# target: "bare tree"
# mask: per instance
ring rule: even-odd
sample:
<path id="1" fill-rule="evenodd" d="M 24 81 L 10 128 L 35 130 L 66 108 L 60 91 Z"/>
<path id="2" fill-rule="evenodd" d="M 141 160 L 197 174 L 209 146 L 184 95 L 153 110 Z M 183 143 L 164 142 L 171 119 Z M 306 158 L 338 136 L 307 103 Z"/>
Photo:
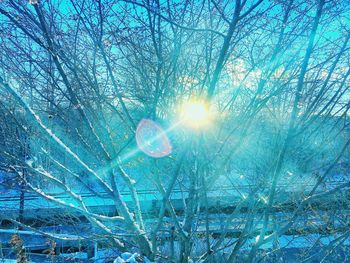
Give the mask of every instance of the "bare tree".
<path id="1" fill-rule="evenodd" d="M 28 2 L 19 0 L 0 3 L 1 24 L 0 77 L 1 96 L 0 117 L 7 120 L 0 128 L 5 139 L 0 155 L 6 160 L 6 168 L 17 175 L 31 191 L 60 207 L 70 216 L 81 218 L 93 227 L 93 237 L 98 243 L 107 240 L 120 251 L 137 250 L 149 258 L 185 262 L 192 258 L 213 262 L 220 257 L 231 262 L 243 261 L 252 262 L 283 256 L 283 249 L 293 242 L 292 236 L 306 240 L 312 234 L 326 234 L 332 238 L 318 255 L 312 248 L 320 247 L 321 237 L 309 244 L 305 259 L 319 258 L 326 261 L 349 237 L 347 216 L 336 211 L 348 211 L 348 173 L 344 168 L 349 160 L 349 43 L 350 33 L 347 22 L 348 6 L 340 1 L 245 1 L 186 1 L 182 3 L 170 1 L 33 1 Z M 157 159 L 145 155 L 136 147 L 137 128 L 142 119 L 150 119 L 164 127 L 173 150 L 169 156 Z M 179 118 L 179 105 L 194 98 L 204 102 L 206 109 L 212 113 L 211 127 L 187 129 Z M 85 193 L 109 204 L 112 210 L 108 212 L 94 209 Z M 142 198 L 144 189 L 149 189 L 154 197 L 153 211 L 146 206 L 147 198 Z M 33 229 L 21 219 L 8 218 L 14 224 Z M 53 193 L 58 189 L 64 192 L 70 202 Z M 7 148 L 13 146 L 23 149 L 14 155 Z M 14 126 L 22 132 L 9 135 Z M 80 235 L 78 239 L 91 239 L 92 236 Z"/>

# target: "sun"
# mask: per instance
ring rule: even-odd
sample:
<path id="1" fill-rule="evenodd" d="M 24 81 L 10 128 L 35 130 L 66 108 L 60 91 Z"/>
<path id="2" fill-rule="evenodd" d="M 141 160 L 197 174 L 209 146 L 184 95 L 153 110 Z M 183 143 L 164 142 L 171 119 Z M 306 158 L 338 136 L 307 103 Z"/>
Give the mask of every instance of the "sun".
<path id="1" fill-rule="evenodd" d="M 190 127 L 197 128 L 205 126 L 209 124 L 211 120 L 211 114 L 210 116 L 209 106 L 206 102 L 199 100 L 190 100 L 190 101 L 183 103 L 181 109 L 180 116 L 183 123 Z"/>

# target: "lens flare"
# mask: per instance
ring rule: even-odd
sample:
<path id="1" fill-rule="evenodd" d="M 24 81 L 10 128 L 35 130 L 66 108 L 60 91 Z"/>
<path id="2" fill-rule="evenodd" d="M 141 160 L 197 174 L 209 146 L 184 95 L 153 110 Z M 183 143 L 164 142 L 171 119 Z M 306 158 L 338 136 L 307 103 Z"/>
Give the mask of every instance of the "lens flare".
<path id="1" fill-rule="evenodd" d="M 172 147 L 166 133 L 158 124 L 151 120 L 147 119 L 142 119 L 137 128 L 136 133 L 136 141 L 139 149 L 149 156 L 156 158 L 160 158 L 169 155 L 172 151 Z"/>

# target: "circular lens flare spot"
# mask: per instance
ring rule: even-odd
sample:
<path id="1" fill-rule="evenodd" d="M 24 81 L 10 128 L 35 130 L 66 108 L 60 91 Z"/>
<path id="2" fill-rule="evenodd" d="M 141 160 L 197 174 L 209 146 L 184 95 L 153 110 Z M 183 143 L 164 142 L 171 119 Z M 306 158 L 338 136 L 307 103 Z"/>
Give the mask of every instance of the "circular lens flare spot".
<path id="1" fill-rule="evenodd" d="M 151 120 L 147 119 L 142 119 L 137 127 L 136 134 L 136 141 L 139 149 L 149 156 L 156 158 L 160 158 L 169 155 L 172 151 L 172 147 L 166 133 L 158 124 Z"/>

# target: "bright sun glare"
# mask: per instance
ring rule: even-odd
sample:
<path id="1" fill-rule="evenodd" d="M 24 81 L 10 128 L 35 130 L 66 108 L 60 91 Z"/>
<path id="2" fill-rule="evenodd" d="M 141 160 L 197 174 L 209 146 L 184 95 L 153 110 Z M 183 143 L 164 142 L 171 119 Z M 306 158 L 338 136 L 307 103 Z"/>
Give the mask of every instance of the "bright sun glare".
<path id="1" fill-rule="evenodd" d="M 181 112 L 181 118 L 184 123 L 189 126 L 195 128 L 204 126 L 210 123 L 210 114 L 208 105 L 205 102 L 197 100 L 192 100 L 188 102 L 187 102 L 182 105 Z"/>

